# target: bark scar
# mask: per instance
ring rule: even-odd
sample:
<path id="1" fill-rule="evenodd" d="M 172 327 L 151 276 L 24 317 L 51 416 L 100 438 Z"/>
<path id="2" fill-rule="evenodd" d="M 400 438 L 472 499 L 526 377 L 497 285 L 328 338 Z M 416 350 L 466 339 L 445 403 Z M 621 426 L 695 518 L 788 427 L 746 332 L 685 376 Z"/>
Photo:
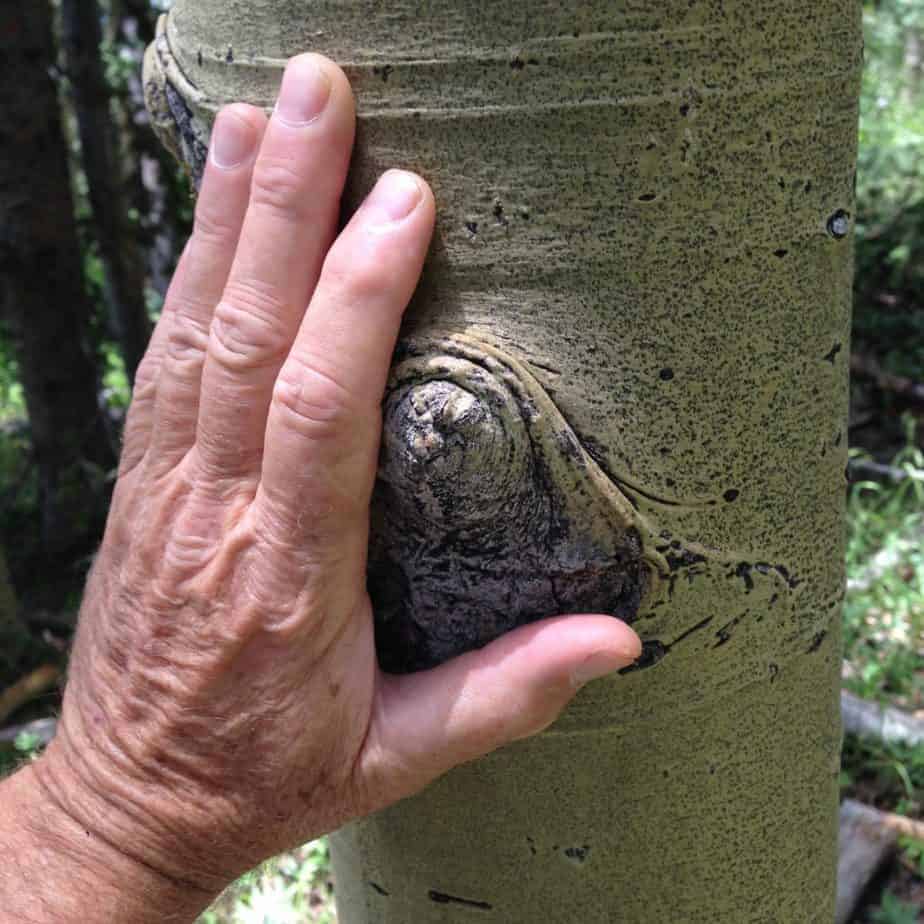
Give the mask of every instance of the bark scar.
<path id="1" fill-rule="evenodd" d="M 584 447 L 546 391 L 524 365 L 504 351 L 462 334 L 408 339 L 401 344 L 385 399 L 382 455 L 373 506 L 373 525 L 368 574 L 375 611 L 379 658 L 386 671 L 403 672 L 426 668 L 485 644 L 517 626 L 553 615 L 580 612 L 607 613 L 633 623 L 652 616 L 681 589 L 709 571 L 725 580 L 731 560 L 717 552 L 668 536 L 642 515 Z M 694 633 L 677 625 L 671 646 L 662 645 L 663 653 Z"/>

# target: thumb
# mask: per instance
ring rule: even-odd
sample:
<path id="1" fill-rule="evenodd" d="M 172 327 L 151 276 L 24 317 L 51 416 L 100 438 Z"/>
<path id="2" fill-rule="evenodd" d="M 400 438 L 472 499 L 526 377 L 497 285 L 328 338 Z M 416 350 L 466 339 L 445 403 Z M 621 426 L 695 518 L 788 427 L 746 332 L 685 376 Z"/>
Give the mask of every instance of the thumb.
<path id="1" fill-rule="evenodd" d="M 403 676 L 380 674 L 373 715 L 360 763 L 363 788 L 376 808 L 411 794 L 458 764 L 475 759 L 507 743 L 536 733 L 549 726 L 584 684 L 632 664 L 641 654 L 641 640 L 626 624 L 610 616 L 584 615 L 552 618 L 518 628 L 481 649 L 460 656 L 435 669 Z"/>

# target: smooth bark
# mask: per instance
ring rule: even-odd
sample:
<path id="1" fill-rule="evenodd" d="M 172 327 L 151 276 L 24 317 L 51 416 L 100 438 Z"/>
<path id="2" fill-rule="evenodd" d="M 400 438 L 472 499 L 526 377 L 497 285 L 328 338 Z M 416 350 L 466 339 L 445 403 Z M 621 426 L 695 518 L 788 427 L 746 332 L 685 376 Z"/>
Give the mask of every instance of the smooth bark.
<path id="1" fill-rule="evenodd" d="M 420 795 L 340 832 L 332 841 L 342 924 L 493 920 L 501 922 L 829 922 L 834 918 L 839 748 L 840 605 L 843 595 L 843 514 L 853 198 L 861 43 L 859 6 L 850 0 L 640 4 L 528 2 L 512 5 L 449 2 L 379 4 L 258 0 L 240 4 L 177 0 L 147 61 L 146 90 L 156 127 L 196 175 L 204 160 L 210 124 L 222 102 L 239 99 L 271 107 L 285 58 L 304 49 L 324 52 L 345 66 L 356 90 L 360 122 L 347 210 L 390 165 L 415 168 L 434 185 L 440 215 L 433 251 L 406 324 L 386 399 L 383 457 L 374 508 L 370 571 L 381 660 L 394 670 L 422 668 L 531 620 L 563 611 L 610 612 L 634 623 L 646 645 L 636 669 L 587 688 L 549 732 L 455 771 Z"/>

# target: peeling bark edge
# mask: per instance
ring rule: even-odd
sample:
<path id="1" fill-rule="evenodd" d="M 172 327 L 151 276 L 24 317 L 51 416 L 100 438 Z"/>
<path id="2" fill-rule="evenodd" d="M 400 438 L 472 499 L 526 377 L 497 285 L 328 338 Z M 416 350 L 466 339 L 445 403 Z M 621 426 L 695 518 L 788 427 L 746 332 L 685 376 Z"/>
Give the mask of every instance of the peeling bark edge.
<path id="1" fill-rule="evenodd" d="M 211 125 L 203 123 L 197 113 L 209 111 L 202 93 L 187 79 L 178 66 L 170 48 L 166 30 L 166 13 L 158 21 L 156 40 L 146 50 L 143 66 L 143 83 L 146 106 L 151 116 L 152 126 L 161 141 L 187 171 L 196 191 L 200 188 L 207 158 Z"/>

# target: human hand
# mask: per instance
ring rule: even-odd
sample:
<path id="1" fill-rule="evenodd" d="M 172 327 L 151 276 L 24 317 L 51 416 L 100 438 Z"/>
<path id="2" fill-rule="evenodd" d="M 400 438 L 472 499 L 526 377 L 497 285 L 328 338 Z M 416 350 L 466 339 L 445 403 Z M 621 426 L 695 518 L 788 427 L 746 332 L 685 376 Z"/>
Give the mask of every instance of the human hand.
<path id="1" fill-rule="evenodd" d="M 237 104 L 219 115 L 190 239 L 138 378 L 110 518 L 83 604 L 58 737 L 33 770 L 49 797 L 84 829 L 159 875 L 211 894 L 264 858 L 409 795 L 455 765 L 547 727 L 584 682 L 632 663 L 641 649 L 633 631 L 610 616 L 561 617 L 532 624 L 434 670 L 401 677 L 384 675 L 376 664 L 371 606 L 364 586 L 369 512 L 381 429 L 380 404 L 401 316 L 417 282 L 433 229 L 434 199 L 423 179 L 390 171 L 338 236 L 339 203 L 353 143 L 354 111 L 349 83 L 336 65 L 314 54 L 291 61 L 274 116 Z"/>

